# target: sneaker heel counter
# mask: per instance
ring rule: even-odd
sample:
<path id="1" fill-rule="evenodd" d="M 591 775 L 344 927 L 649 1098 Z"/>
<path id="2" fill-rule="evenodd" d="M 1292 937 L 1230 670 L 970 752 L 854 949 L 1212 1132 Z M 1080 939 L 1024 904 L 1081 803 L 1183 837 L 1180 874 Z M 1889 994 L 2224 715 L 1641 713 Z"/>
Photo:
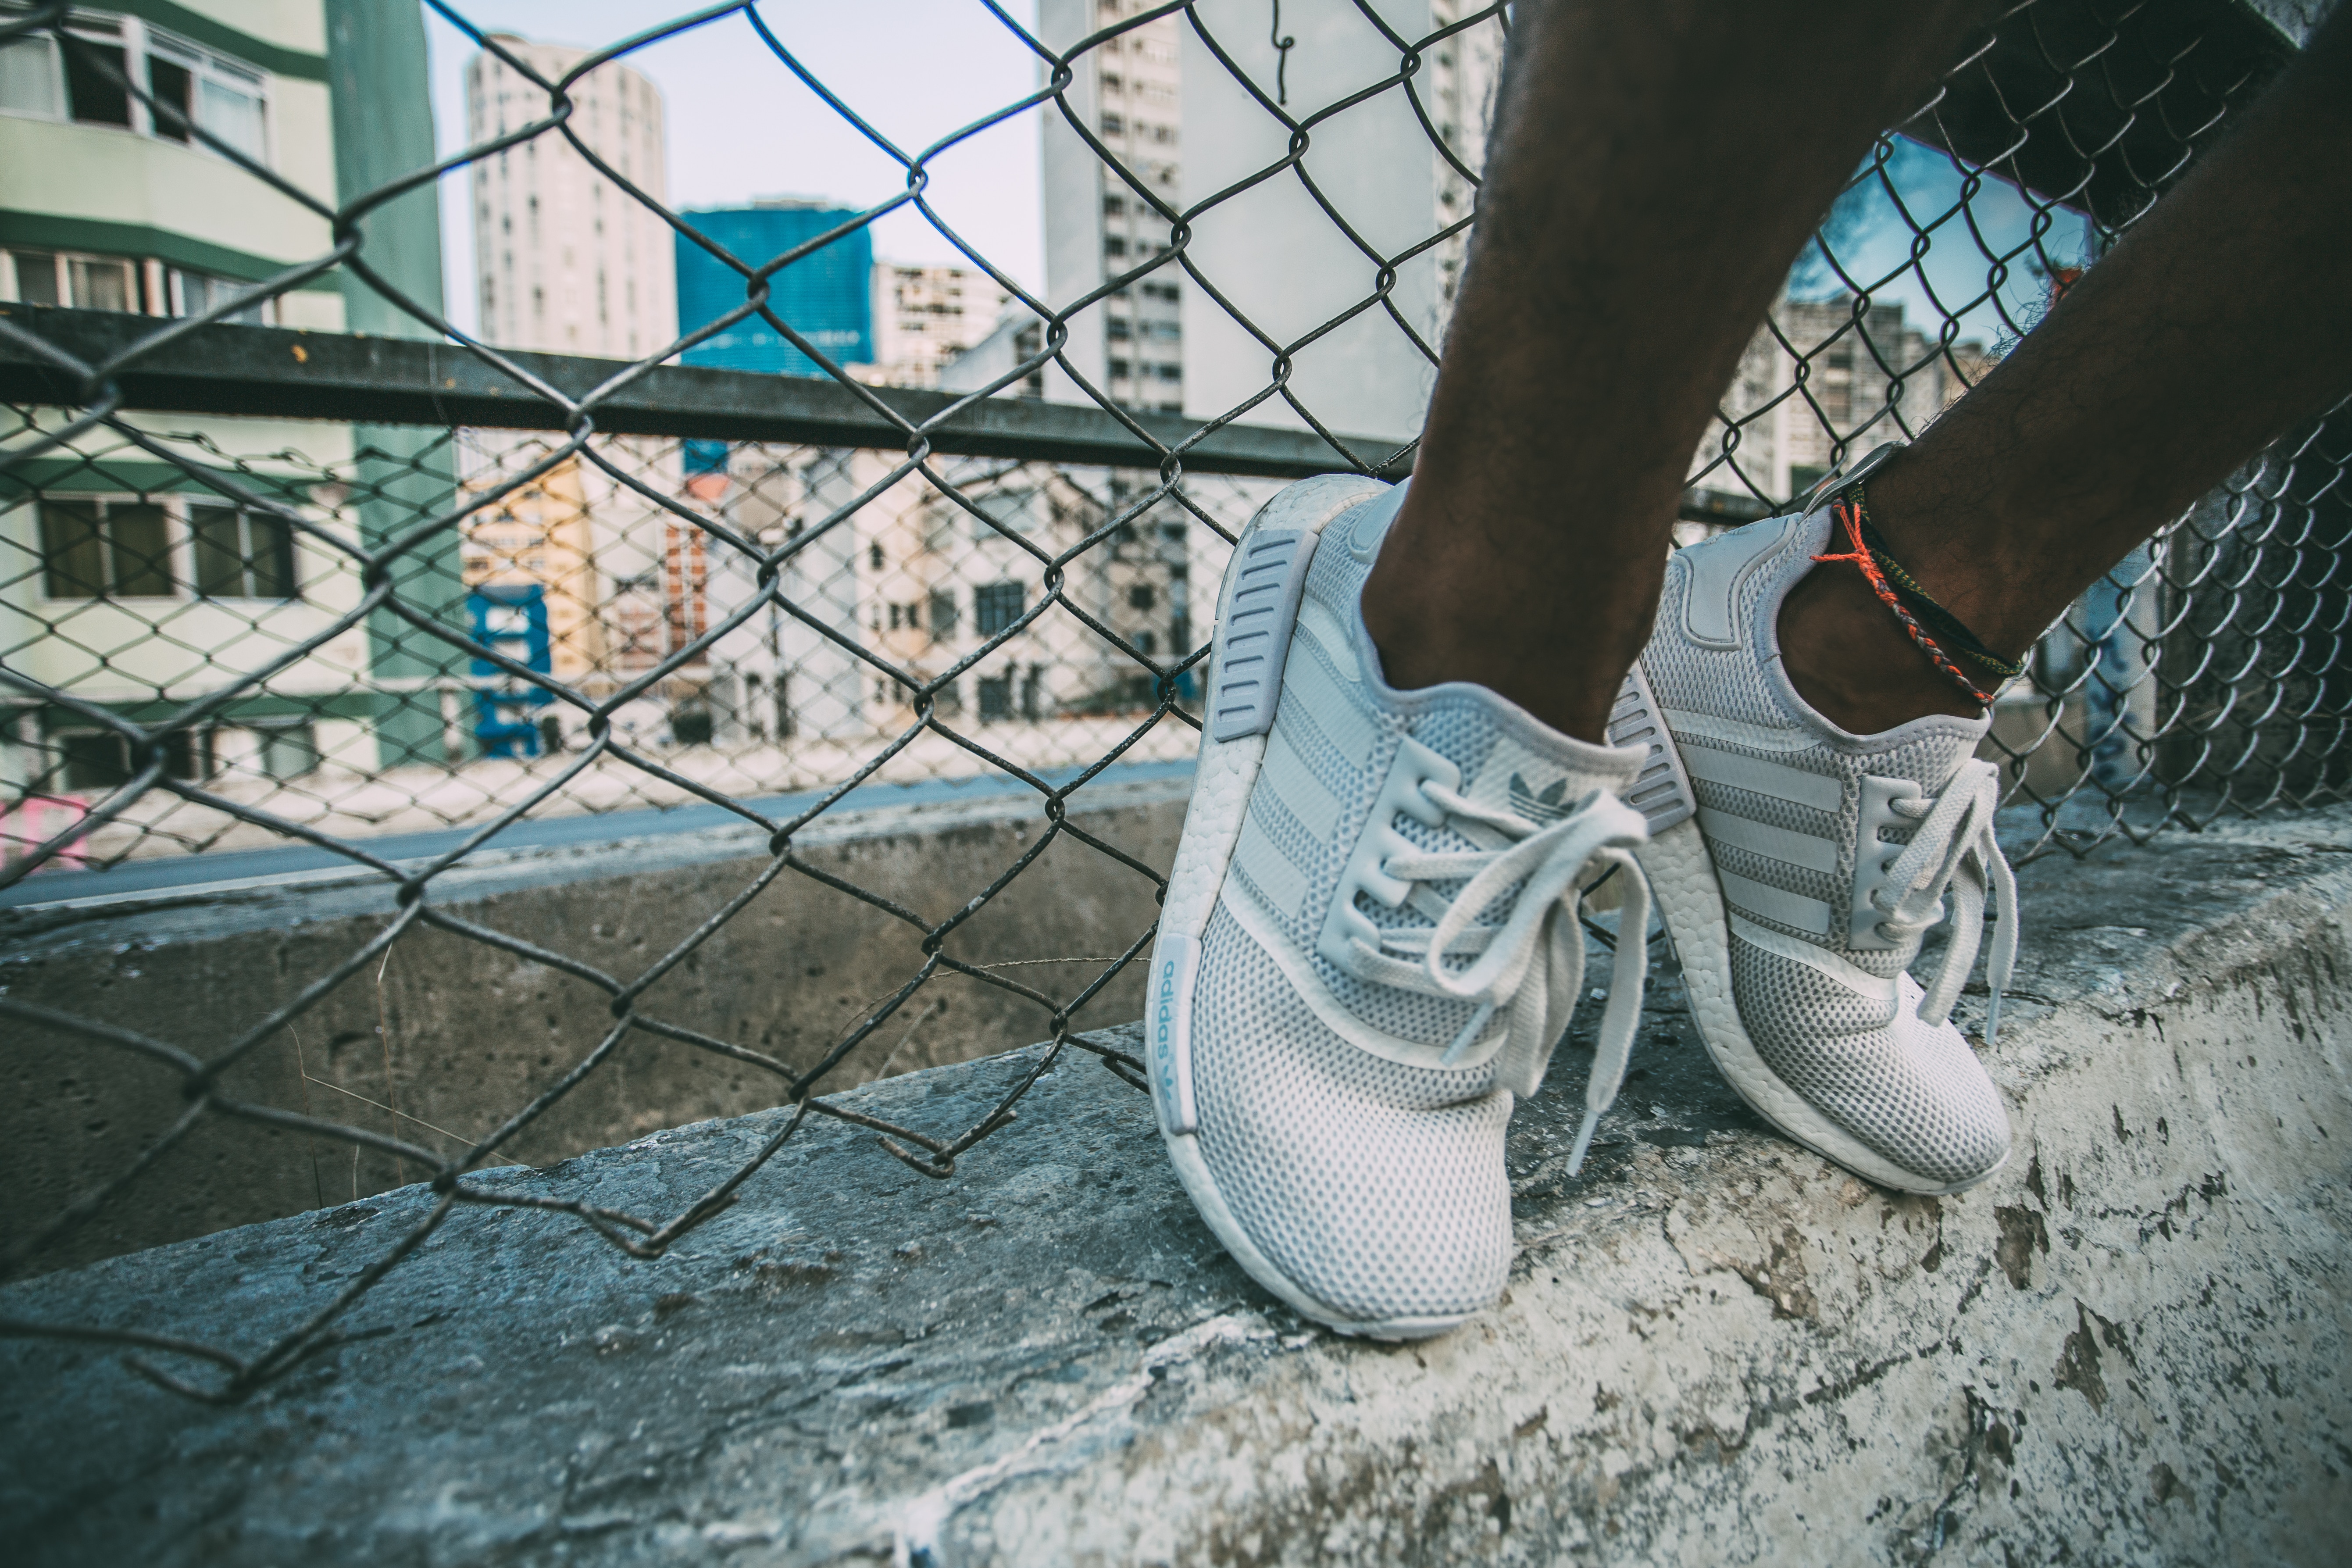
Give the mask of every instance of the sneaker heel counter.
<path id="1" fill-rule="evenodd" d="M 1268 732 L 1275 718 L 1290 638 L 1319 535 L 1295 528 L 1257 531 L 1244 538 L 1234 568 L 1236 582 L 1221 644 L 1210 704 L 1210 732 L 1217 742 L 1227 742 Z"/>
<path id="2" fill-rule="evenodd" d="M 1654 836 L 1696 815 L 1696 799 L 1689 777 L 1664 721 L 1654 694 L 1638 660 L 1629 670 L 1605 731 L 1612 746 L 1643 746 L 1646 753 L 1632 783 L 1619 797 L 1643 816 L 1649 833 Z"/>

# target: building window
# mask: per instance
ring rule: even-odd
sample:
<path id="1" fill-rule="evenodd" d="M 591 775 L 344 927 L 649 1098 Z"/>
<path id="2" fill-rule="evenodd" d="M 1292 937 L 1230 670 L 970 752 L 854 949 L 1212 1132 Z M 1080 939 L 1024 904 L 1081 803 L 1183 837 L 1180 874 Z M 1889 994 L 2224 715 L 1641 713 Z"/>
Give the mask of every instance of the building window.
<path id="1" fill-rule="evenodd" d="M 0 111 L 121 128 L 184 144 L 204 145 L 191 132 L 191 126 L 257 163 L 267 163 L 268 91 L 266 74 L 246 63 L 205 48 L 136 17 L 76 12 L 70 29 L 82 47 L 66 49 L 47 34 L 16 37 L 0 45 Z M 141 79 L 158 107 L 152 110 L 126 90 L 125 79 Z"/>
<path id="2" fill-rule="evenodd" d="M 1113 258 L 1123 258 L 1127 252 L 1127 243 L 1123 237 L 1117 236 L 1107 236 L 1104 240 L 1104 247 L 1106 256 Z"/>
<path id="3" fill-rule="evenodd" d="M 869 544 L 868 557 L 870 569 L 877 572 L 883 570 L 885 565 L 885 553 L 882 544 L 878 542 Z"/>
<path id="4" fill-rule="evenodd" d="M 1105 195 L 1104 209 L 1106 215 L 1115 216 L 1122 215 L 1126 212 L 1126 203 L 1121 195 L 1113 194 Z"/>
<path id="5" fill-rule="evenodd" d="M 65 788 L 77 791 L 100 791 L 118 788 L 130 782 L 133 773 L 129 742 L 121 735 L 109 731 L 66 731 L 51 736 L 61 764 Z M 166 775 L 180 780 L 198 780 L 207 775 L 205 750 L 189 731 L 181 731 L 162 739 Z"/>
<path id="6" fill-rule="evenodd" d="M 1016 622 L 1025 608 L 1025 591 L 1020 583 L 1008 581 L 980 585 L 974 590 L 973 607 L 976 629 L 982 637 L 996 636 Z"/>
<path id="7" fill-rule="evenodd" d="M 156 501 L 96 498 L 76 501 L 44 500 L 39 507 L 44 562 L 44 593 L 53 599 L 169 597 L 176 591 L 171 560 L 171 529 L 165 507 Z"/>
<path id="8" fill-rule="evenodd" d="M 202 314 L 226 302 L 249 286 L 245 282 L 175 267 L 169 271 L 170 313 L 178 317 Z M 219 319 L 223 321 L 241 324 L 273 325 L 276 300 L 264 299 Z"/>
<path id="9" fill-rule="evenodd" d="M 1102 116 L 1101 127 L 1104 134 L 1113 136 L 1123 135 L 1125 128 L 1120 115 L 1107 113 Z"/>
<path id="10" fill-rule="evenodd" d="M 1181 379 L 1181 368 L 1180 364 L 1172 363 L 1160 363 L 1155 367 L 1155 373 L 1159 380 L 1165 382 L 1174 382 Z"/>
<path id="11" fill-rule="evenodd" d="M 1156 656 L 1157 647 L 1155 636 L 1151 631 L 1144 630 L 1137 633 L 1132 639 L 1134 646 L 1142 656 L 1149 658 Z"/>
<path id="12" fill-rule="evenodd" d="M 1131 334 L 1131 323 L 1124 318 L 1112 317 L 1107 320 L 1107 333 L 1110 340 L 1128 340 Z"/>
<path id="13" fill-rule="evenodd" d="M 201 598 L 288 601 L 299 597 L 292 526 L 282 518 L 216 502 L 100 496 L 68 500 L 45 499 L 39 505 L 45 595 L 54 599 L 178 598 L 186 586 Z M 184 527 L 190 545 L 187 567 L 175 565 L 174 553 Z"/>
<path id="14" fill-rule="evenodd" d="M 1128 377 L 1130 368 L 1129 362 L 1122 358 L 1112 358 L 1108 361 L 1108 373 L 1109 377 L 1115 379 Z"/>
<path id="15" fill-rule="evenodd" d="M 1008 676 L 982 677 L 979 679 L 979 716 L 984 721 L 1010 719 L 1013 710 L 1013 680 Z"/>
<path id="16" fill-rule="evenodd" d="M 1156 601 L 1155 588 L 1150 584 L 1139 584 L 1130 587 L 1128 594 L 1128 602 L 1130 607 L 1142 611 L 1150 611 L 1154 607 Z"/>
<path id="17" fill-rule="evenodd" d="M 194 504 L 189 514 L 196 594 L 205 598 L 254 598 L 283 601 L 297 598 L 292 529 L 284 519 L 239 508 Z"/>
<path id="18" fill-rule="evenodd" d="M 137 312 L 142 308 L 135 265 L 127 258 L 64 252 L 13 249 L 7 252 L 12 298 L 22 302 L 41 305 L 68 305 L 79 309 Z"/>
<path id="19" fill-rule="evenodd" d="M 256 746 L 253 762 L 257 772 L 272 780 L 286 781 L 315 772 L 320 761 L 313 725 L 305 721 L 263 721 L 255 722 Z"/>
<path id="20" fill-rule="evenodd" d="M 959 617 L 956 595 L 951 588 L 933 589 L 929 597 L 929 624 L 933 640 L 946 640 L 955 634 Z"/>

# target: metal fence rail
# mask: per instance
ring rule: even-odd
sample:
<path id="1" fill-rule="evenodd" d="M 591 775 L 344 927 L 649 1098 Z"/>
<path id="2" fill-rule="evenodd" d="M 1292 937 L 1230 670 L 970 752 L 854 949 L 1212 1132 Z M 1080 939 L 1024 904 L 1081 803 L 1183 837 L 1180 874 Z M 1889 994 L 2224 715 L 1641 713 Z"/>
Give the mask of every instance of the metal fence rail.
<path id="1" fill-rule="evenodd" d="M 1160 886 L 1161 874 L 1070 820 L 1072 799 L 1124 763 L 1190 756 L 1210 600 L 1235 531 L 1283 478 L 1409 467 L 1411 419 L 1366 437 L 1346 365 L 1404 364 L 1423 393 L 1463 254 L 1507 14 L 1466 5 L 1293 7 L 1288 47 L 1238 3 L 1048 5 L 1043 37 L 988 9 L 1037 61 L 1039 88 L 928 148 L 898 147 L 796 58 L 791 36 L 749 5 L 716 5 L 612 46 L 551 79 L 439 0 L 434 7 L 540 95 L 529 115 L 456 155 L 336 204 L 197 125 L 191 134 L 329 226 L 331 247 L 177 320 L 19 302 L 0 306 L 1 890 L 154 857 L 284 843 L 327 850 L 397 889 L 397 915 L 209 1055 L 110 1023 L 99 998 L 69 1014 L 0 997 L 0 1015 L 41 1047 L 177 1079 L 186 1107 L 114 1175 L 11 1237 L 0 1268 L 26 1272 L 106 1204 L 131 1202 L 200 1122 L 239 1119 L 415 1164 L 440 1195 L 428 1218 L 257 1350 L 186 1342 L 157 1305 L 106 1325 L 0 1321 L 0 1331 L 121 1344 L 148 1376 L 197 1398 L 236 1401 L 334 1342 L 341 1315 L 462 1207 L 521 1205 L 565 1211 L 630 1253 L 650 1257 L 725 1205 L 812 1113 L 868 1125 L 892 1156 L 944 1179 L 1067 1047 L 1135 1082 L 1139 1064 L 1069 1022 L 1150 941 L 1138 930 L 1060 990 L 957 956 L 958 930 L 1065 837 Z M 1917 433 L 2031 328 L 2050 298 L 2153 203 L 2279 63 L 2287 46 L 2234 5 L 2037 2 L 2014 10 L 1857 174 L 1752 345 L 1692 467 L 1681 538 L 1766 513 L 1881 438 Z M 2003 699 L 1990 748 L 2009 767 L 2014 849 L 2034 855 L 2346 795 L 2347 427 L 2340 418 L 2281 442 L 2084 598 Z M 366 219 L 403 195 L 536 143 L 568 156 L 741 279 L 741 301 L 633 362 L 511 353 L 463 333 L 371 266 Z M 225 1076 L 426 927 L 604 991 L 614 1022 L 479 1142 L 452 1156 L 407 1136 L 237 1097 Z M 692 27 L 731 27 L 906 170 L 904 193 L 781 254 L 738 256 L 602 156 L 574 110 L 595 70 Z M 721 908 L 636 973 L 614 973 L 447 911 L 436 880 L 525 819 L 692 802 L 720 807 L 768 835 L 769 864 Z M 795 1116 L 728 1179 L 678 1215 L 634 1215 L 468 1180 L 630 1041 L 717 1054 L 769 1073 Z M 925 961 L 819 1057 L 792 1061 L 664 1019 L 643 994 L 787 876 L 885 911 L 919 933 Z M 870 385 L 776 303 L 779 275 L 902 207 L 918 211 L 1013 300 L 1002 363 L 961 393 Z M 811 863 L 794 837 L 862 785 L 985 772 L 1034 790 L 1040 820 L 1024 850 L 937 923 Z M 844 1058 L 930 985 L 957 975 L 1027 1000 L 1054 1045 L 971 1127 L 889 1126 L 829 1097 Z M 959 237 L 932 204 L 942 155 L 1024 114 L 1098 183 L 1100 273 L 1047 299 Z M 1215 156 L 1116 108 L 1121 58 L 1182 63 L 1185 102 L 1220 93 L 1271 153 L 1211 180 Z M 425 334 L 360 339 L 230 322 L 339 268 Z M 788 378 L 663 363 L 738 325 L 788 341 L 819 374 Z M 1347 209 L 1333 166 L 1403 144 L 1417 220 Z M 169 121 L 53 4 L 0 11 L 0 39 L 40 37 Z M 1253 305 L 1256 280 L 1297 263 L 1277 237 L 1312 233 L 1322 296 L 1307 316 Z M 1178 407 L 1124 342 L 1174 321 L 1188 344 Z M 372 840 L 425 826 L 466 831 L 421 862 L 389 859 Z M 1289 215 L 1255 254 L 1226 216 Z M 1381 64 L 1335 88 L 1316 50 Z M 793 789 L 818 792 L 782 814 L 759 803 Z"/>

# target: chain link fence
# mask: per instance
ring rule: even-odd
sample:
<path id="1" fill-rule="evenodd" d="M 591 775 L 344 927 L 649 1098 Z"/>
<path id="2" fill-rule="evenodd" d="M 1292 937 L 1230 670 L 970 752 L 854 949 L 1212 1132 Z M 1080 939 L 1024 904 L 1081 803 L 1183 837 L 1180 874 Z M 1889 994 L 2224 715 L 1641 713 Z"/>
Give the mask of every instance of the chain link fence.
<path id="1" fill-rule="evenodd" d="M 184 1107 L 101 1183 L 16 1225 L 0 1267 L 36 1273 L 104 1205 L 139 1203 L 198 1124 L 236 1120 L 429 1174 L 438 1200 L 424 1221 L 256 1351 L 182 1340 L 155 1303 L 103 1324 L 0 1321 L 0 1331 L 126 1346 L 142 1373 L 195 1398 L 236 1401 L 333 1343 L 352 1304 L 464 1207 L 519 1205 L 564 1212 L 635 1256 L 652 1256 L 730 1202 L 811 1114 L 869 1126 L 887 1152 L 943 1180 L 1068 1049 L 1140 1086 L 1136 1060 L 1070 1020 L 1149 945 L 1149 929 L 1118 932 L 1046 981 L 958 955 L 959 930 L 1064 838 L 1156 889 L 1162 874 L 1072 820 L 1089 787 L 1193 754 L 1211 602 L 1234 532 L 1279 482 L 1319 471 L 1403 472 L 1460 269 L 1508 17 L 1501 5 L 1045 3 L 1034 26 L 977 0 L 1034 61 L 1036 89 L 930 146 L 900 146 L 801 60 L 785 25 L 749 5 L 717 5 L 563 62 L 433 4 L 481 52 L 471 146 L 340 203 L 302 186 L 80 12 L 0 6 L 10 69 L 54 71 L 64 110 L 110 93 L 124 125 L 205 148 L 307 215 L 325 242 L 267 280 L 205 290 L 123 258 L 13 250 L 0 316 L 0 896 L 22 904 L 100 890 L 127 867 L 287 847 L 323 852 L 397 890 L 382 929 L 205 1053 L 110 1022 L 102 997 L 70 1011 L 0 998 L 29 1048 L 177 1082 Z M 1883 438 L 1914 436 L 1983 374 L 2228 123 L 2289 50 L 2237 6 L 2042 0 L 2014 9 L 1855 174 L 1752 344 L 1692 468 L 1677 542 L 1767 514 Z M 2079 602 L 2002 698 L 1990 747 L 2011 780 L 2006 834 L 2021 858 L 2344 796 L 2347 425 L 2339 416 L 2267 451 Z M 228 1075 L 428 928 L 607 994 L 611 1022 L 478 1142 L 425 1139 L 396 1113 L 366 1126 L 236 1094 Z M 724 281 L 730 299 L 617 361 L 499 348 L 528 296 L 478 227 L 479 338 L 371 265 L 370 220 L 435 181 L 469 182 L 485 226 L 512 160 L 562 165 Z M 738 251 L 625 153 L 629 66 L 692 28 L 726 28 L 905 170 L 900 195 L 824 220 L 779 254 Z M 765 868 L 639 970 L 614 973 L 444 908 L 436 880 L 529 823 L 712 805 L 766 835 Z M 623 1047 L 709 1053 L 765 1074 L 795 1113 L 760 1152 L 680 1215 L 645 1216 L 474 1180 Z M 793 1060 L 664 1018 L 644 993 L 788 878 L 882 911 L 919 934 L 923 962 L 820 1053 Z M 795 837 L 843 803 L 939 780 L 993 781 L 1037 802 L 1026 846 L 939 922 L 811 861 Z M 1005 1077 L 996 1107 L 970 1127 L 884 1124 L 840 1099 L 843 1062 L 952 976 L 1021 998 L 1053 1047 Z M 903 209 L 919 213 L 969 265 L 921 281 L 1003 303 L 985 334 L 900 365 L 857 362 L 793 305 L 793 279 Z M 940 215 L 933 188 L 1001 126 L 1041 126 L 1050 290 L 1003 269 Z M 411 335 L 358 339 L 273 327 L 331 276 L 391 307 Z M 800 355 L 795 377 L 698 367 L 698 352 L 762 335 Z"/>

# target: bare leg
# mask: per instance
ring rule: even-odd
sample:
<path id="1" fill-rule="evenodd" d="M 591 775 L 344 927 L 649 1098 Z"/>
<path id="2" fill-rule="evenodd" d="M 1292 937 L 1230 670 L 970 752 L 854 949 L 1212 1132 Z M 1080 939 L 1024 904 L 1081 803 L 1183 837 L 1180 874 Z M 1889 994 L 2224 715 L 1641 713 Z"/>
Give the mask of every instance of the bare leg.
<path id="1" fill-rule="evenodd" d="M 1658 1 L 1521 0 L 1468 270 L 1447 343 L 1412 488 L 1362 598 L 1391 683 L 1408 689 L 1455 679 L 1487 686 L 1568 734 L 1598 741 L 1621 679 L 1648 636 L 1686 467 L 1742 350 L 1807 235 L 1878 132 L 1924 100 L 1970 30 L 1999 13 L 1999 0 L 1932 0 L 1896 8 L 1854 0 Z"/>
<path id="2" fill-rule="evenodd" d="M 2248 118 L 2104 258 L 2004 363 L 1868 486 L 1869 507 L 1894 555 L 2000 657 L 2016 658 L 2097 577 L 2264 445 L 2352 388 L 2352 6 L 2340 10 Z M 1789 595 L 1780 622 L 1785 665 L 1798 691 L 1834 722 L 1870 733 L 1931 711 L 1971 715 L 1980 710 L 1920 656 L 1850 567 L 1819 567 Z"/>

